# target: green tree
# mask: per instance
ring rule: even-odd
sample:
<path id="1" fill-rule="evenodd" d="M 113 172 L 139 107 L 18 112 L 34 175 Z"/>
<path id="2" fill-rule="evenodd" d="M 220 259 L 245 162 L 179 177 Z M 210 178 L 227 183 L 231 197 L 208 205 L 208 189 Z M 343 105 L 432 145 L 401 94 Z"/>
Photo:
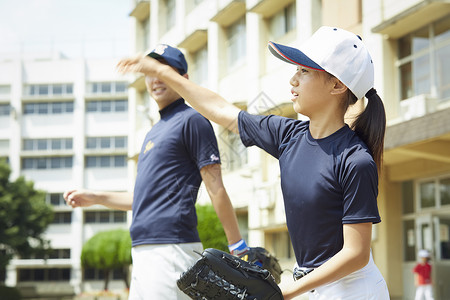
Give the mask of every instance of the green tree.
<path id="1" fill-rule="evenodd" d="M 84 268 L 93 268 L 103 270 L 105 275 L 104 290 L 108 290 L 109 279 L 111 272 L 115 269 L 121 269 L 126 288 L 129 288 L 128 275 L 128 269 L 132 261 L 131 258 L 131 239 L 128 230 L 120 229 L 99 232 L 87 241 L 83 246 L 81 257 L 81 263 Z"/>
<path id="2" fill-rule="evenodd" d="M 41 236 L 53 219 L 53 212 L 52 207 L 45 202 L 45 192 L 34 189 L 34 183 L 30 181 L 26 181 L 23 177 L 19 177 L 14 181 L 10 181 L 11 170 L 8 164 L 0 160 L 0 262 L 0 271 L 4 271 L 9 262 L 14 255 L 25 256 L 47 252 L 49 248 L 49 241 L 45 239 Z"/>
<path id="3" fill-rule="evenodd" d="M 228 245 L 226 237 L 221 223 L 212 205 L 196 205 L 197 214 L 198 218 L 198 225 L 197 227 L 201 241 L 204 248 L 215 248 L 224 251 L 228 251 Z"/>

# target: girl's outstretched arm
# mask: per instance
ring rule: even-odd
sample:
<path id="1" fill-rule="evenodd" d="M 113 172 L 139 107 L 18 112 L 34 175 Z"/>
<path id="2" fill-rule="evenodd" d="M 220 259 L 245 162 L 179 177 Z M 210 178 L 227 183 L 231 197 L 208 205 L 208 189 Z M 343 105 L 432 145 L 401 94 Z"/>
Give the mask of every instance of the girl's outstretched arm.
<path id="1" fill-rule="evenodd" d="M 210 90 L 197 85 L 186 78 L 182 76 L 169 66 L 161 63 L 156 59 L 146 56 L 140 56 L 138 57 L 122 59 L 117 66 L 119 72 L 124 73 L 142 73 L 146 76 L 158 78 L 177 92 L 182 97 L 191 104 L 193 108 L 208 119 L 238 134 L 238 116 L 240 109 L 228 102 L 219 95 Z"/>

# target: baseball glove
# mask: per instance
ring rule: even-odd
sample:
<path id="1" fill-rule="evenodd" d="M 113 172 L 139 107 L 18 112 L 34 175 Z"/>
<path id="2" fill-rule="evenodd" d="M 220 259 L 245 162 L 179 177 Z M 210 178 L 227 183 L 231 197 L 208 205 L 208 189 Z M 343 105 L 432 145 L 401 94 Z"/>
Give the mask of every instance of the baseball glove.
<path id="1" fill-rule="evenodd" d="M 179 289 L 193 299 L 202 300 L 212 300 L 216 299 L 227 300 L 234 300 L 238 299 L 247 300 L 282 300 L 283 298 L 281 291 L 270 272 L 256 265 L 240 259 L 228 253 L 213 248 L 209 248 L 204 250 L 199 260 L 185 272 L 181 276 L 177 283 Z"/>
<path id="2" fill-rule="evenodd" d="M 268 270 L 274 278 L 275 281 L 278 285 L 281 281 L 281 276 L 282 270 L 278 262 L 278 259 L 270 253 L 264 248 L 260 247 L 249 247 L 249 251 L 238 257 L 245 261 L 251 262 L 252 263 L 258 265 L 264 269 Z"/>

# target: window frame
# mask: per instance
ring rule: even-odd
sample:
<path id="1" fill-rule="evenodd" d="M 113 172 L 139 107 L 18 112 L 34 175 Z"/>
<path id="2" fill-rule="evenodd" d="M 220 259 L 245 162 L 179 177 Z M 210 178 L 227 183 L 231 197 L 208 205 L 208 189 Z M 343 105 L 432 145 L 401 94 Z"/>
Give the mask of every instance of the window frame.
<path id="1" fill-rule="evenodd" d="M 437 71 L 439 63 L 438 60 L 438 51 L 450 46 L 450 38 L 449 34 L 443 34 L 444 38 L 441 41 L 435 31 L 436 25 L 448 18 L 448 14 L 447 16 L 424 26 L 397 39 L 397 58 L 395 62 L 395 66 L 397 70 L 399 86 L 398 93 L 399 102 L 424 94 L 429 95 L 442 101 L 450 100 L 450 83 L 446 85 L 448 92 L 448 96 L 444 96 L 443 88 L 441 87 L 440 78 Z M 419 32 L 427 32 L 427 45 L 416 50 L 414 48 L 414 36 L 420 36 Z M 420 77 L 416 77 L 414 63 L 418 63 L 421 58 L 427 65 L 427 73 Z M 428 81 L 427 92 L 422 92 L 416 82 L 418 78 L 423 78 Z M 418 67 L 417 69 L 422 71 L 426 68 Z M 450 27 L 448 27 L 444 32 L 450 31 Z M 410 46 L 407 50 L 403 45 Z"/>

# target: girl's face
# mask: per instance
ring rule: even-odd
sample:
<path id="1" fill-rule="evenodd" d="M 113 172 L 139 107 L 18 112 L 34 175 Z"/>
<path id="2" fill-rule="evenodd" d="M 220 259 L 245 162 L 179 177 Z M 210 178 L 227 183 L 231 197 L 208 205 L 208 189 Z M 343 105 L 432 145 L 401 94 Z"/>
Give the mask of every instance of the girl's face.
<path id="1" fill-rule="evenodd" d="M 298 66 L 295 75 L 289 80 L 292 87 L 291 92 L 293 96 L 291 100 L 293 103 L 293 107 L 296 112 L 310 117 L 310 118 L 319 114 L 325 108 L 330 105 L 330 93 L 334 83 L 326 72 L 312 69 L 302 66 Z"/>

